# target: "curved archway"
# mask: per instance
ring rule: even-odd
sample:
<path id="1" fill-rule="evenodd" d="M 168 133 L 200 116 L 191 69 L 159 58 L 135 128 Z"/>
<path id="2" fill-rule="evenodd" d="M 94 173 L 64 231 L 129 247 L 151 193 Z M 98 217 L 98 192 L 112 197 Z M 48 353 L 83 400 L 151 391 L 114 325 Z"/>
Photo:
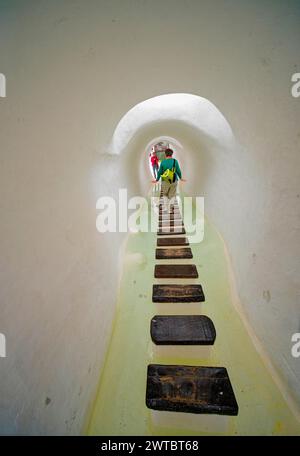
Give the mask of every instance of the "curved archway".
<path id="1" fill-rule="evenodd" d="M 149 187 L 149 182 L 144 179 L 148 175 L 147 164 L 142 158 L 142 153 L 153 141 L 164 138 L 168 138 L 174 143 L 179 144 L 178 153 L 179 158 L 188 177 L 187 190 L 193 194 L 197 192 L 205 193 L 208 177 L 212 172 L 215 150 L 225 151 L 233 147 L 235 140 L 231 127 L 223 115 L 214 104 L 208 100 L 197 95 L 181 93 L 176 93 L 157 96 L 144 101 L 131 108 L 120 120 L 114 132 L 108 150 L 110 155 L 122 157 L 122 169 L 131 174 L 136 181 L 133 187 L 135 192 L 145 194 Z M 189 156 L 189 161 L 185 158 Z"/>
<path id="2" fill-rule="evenodd" d="M 206 99 L 197 95 L 181 93 L 160 95 L 141 102 L 132 108 L 122 117 L 115 130 L 109 150 L 114 154 L 122 154 L 136 133 L 147 125 L 164 121 L 179 121 L 187 125 L 200 131 L 205 135 L 217 141 L 228 143 L 232 142 L 233 136 L 232 129 L 223 115 L 213 103 Z"/>

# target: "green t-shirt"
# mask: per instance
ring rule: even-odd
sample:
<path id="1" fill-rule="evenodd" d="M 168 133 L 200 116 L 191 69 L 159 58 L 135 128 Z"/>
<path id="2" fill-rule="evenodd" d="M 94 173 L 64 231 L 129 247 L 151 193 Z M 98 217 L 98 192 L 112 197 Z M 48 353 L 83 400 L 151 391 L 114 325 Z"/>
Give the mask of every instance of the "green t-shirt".
<path id="1" fill-rule="evenodd" d="M 175 181 L 177 181 L 179 176 L 180 180 L 182 177 L 181 170 L 179 164 L 177 160 L 173 158 L 166 158 L 161 162 L 159 170 L 157 176 L 156 180 L 158 181 L 163 173 L 168 169 L 173 170 L 171 169 L 175 168 Z"/>

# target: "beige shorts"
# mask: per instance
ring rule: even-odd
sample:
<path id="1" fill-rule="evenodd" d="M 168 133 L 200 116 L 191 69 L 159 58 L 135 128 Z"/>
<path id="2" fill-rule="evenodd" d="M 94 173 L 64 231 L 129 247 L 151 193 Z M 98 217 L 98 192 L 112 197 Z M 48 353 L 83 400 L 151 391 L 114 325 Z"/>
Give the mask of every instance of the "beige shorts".
<path id="1" fill-rule="evenodd" d="M 170 184 L 170 183 L 166 181 L 162 181 L 161 183 L 161 187 L 163 195 L 163 196 L 168 198 L 169 199 L 175 198 L 176 197 L 177 189 L 177 181 L 174 181 L 176 182 Z"/>

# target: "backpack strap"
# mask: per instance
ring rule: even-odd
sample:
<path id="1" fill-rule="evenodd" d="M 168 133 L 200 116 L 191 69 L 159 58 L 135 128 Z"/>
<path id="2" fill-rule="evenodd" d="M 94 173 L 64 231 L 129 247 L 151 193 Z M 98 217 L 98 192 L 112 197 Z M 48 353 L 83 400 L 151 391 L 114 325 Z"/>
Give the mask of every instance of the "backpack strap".
<path id="1" fill-rule="evenodd" d="M 175 181 L 176 174 L 175 171 L 175 159 L 173 159 L 173 184 Z"/>

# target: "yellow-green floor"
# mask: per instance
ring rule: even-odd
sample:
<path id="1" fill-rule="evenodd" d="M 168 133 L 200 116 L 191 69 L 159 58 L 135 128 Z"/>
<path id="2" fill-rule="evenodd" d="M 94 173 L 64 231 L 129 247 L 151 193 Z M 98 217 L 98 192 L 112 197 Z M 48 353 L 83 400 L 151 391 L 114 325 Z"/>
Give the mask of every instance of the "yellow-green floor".
<path id="1" fill-rule="evenodd" d="M 208 362 L 200 359 L 164 358 L 153 357 L 150 333 L 150 320 L 158 311 L 152 300 L 152 285 L 154 281 L 155 250 L 157 237 L 155 233 L 145 233 L 131 234 L 128 238 L 118 300 L 118 304 L 112 337 L 97 396 L 87 432 L 91 435 L 201 435 L 202 432 L 179 428 L 155 427 L 151 420 L 150 410 L 146 408 L 145 399 L 147 365 L 153 363 L 223 366 L 227 368 L 239 407 L 239 416 L 229 418 L 229 435 L 290 435 L 300 434 L 299 422 L 293 416 L 257 352 L 236 310 L 232 305 L 227 265 L 222 242 L 214 227 L 206 220 L 204 242 L 191 246 L 194 257 L 192 261 L 196 264 L 199 274 L 198 283 L 202 283 L 206 300 L 199 308 L 199 312 L 209 316 L 213 321 L 217 332 L 217 336 L 212 358 Z"/>

